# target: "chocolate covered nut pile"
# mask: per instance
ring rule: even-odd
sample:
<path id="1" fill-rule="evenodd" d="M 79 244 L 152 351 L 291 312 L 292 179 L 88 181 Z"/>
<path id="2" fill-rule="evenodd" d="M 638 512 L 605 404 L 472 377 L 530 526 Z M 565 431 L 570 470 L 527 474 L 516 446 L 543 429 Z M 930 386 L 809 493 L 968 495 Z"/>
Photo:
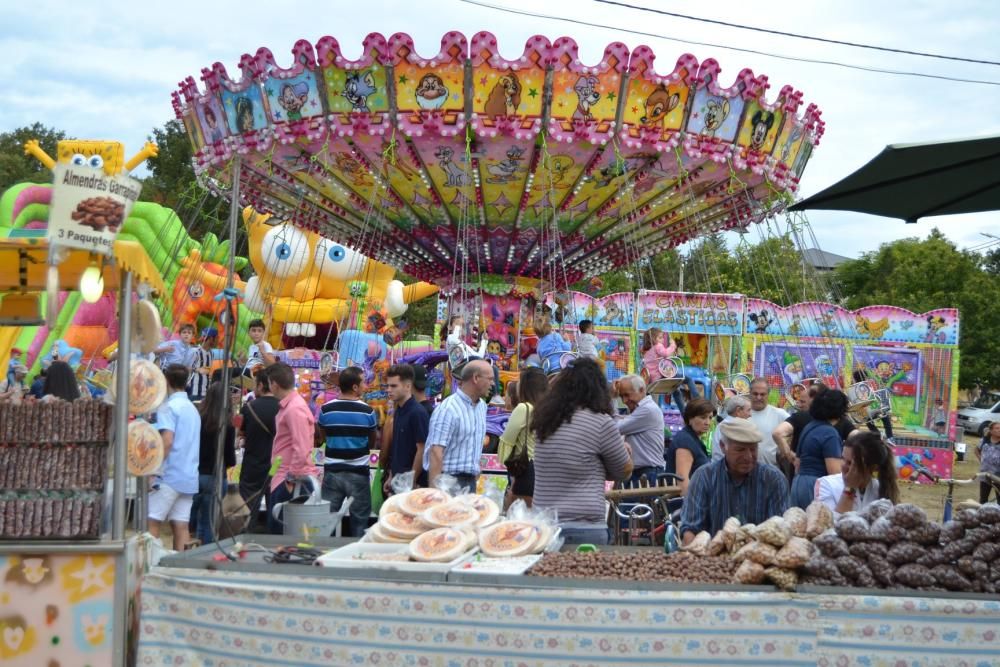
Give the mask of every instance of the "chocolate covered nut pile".
<path id="1" fill-rule="evenodd" d="M 600 552 L 596 553 L 548 553 L 526 573 L 530 575 L 566 578 L 616 579 L 638 581 L 662 581 L 684 583 L 723 584 L 731 582 L 738 564 L 728 557 L 701 556 L 685 553 L 664 554 L 660 552 L 640 553 L 631 552 L 625 553 Z"/>

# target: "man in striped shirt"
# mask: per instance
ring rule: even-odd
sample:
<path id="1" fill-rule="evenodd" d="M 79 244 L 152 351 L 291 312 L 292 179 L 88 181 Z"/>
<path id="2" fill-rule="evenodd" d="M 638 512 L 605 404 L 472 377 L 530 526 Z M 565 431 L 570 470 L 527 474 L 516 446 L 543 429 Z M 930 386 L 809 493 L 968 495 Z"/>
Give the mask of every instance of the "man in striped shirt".
<path id="1" fill-rule="evenodd" d="M 429 484 L 433 486 L 437 477 L 443 473 L 456 477 L 460 486 L 475 491 L 480 471 L 480 461 L 486 429 L 486 404 L 483 399 L 489 394 L 493 383 L 493 374 L 490 364 L 481 360 L 472 360 L 463 367 L 460 388 L 446 399 L 436 408 L 431 416 L 424 455 L 423 466 L 428 473 Z"/>
<path id="2" fill-rule="evenodd" d="M 324 476 L 322 487 L 322 497 L 330 502 L 331 510 L 338 511 L 347 497 L 353 498 L 350 510 L 350 532 L 353 537 L 362 537 L 366 529 L 371 512 L 371 499 L 369 473 L 370 450 L 375 448 L 377 420 L 374 410 L 361 399 L 363 387 L 363 371 L 356 367 L 350 367 L 341 371 L 339 378 L 340 398 L 324 403 L 318 421 L 326 437 Z"/>
<path id="3" fill-rule="evenodd" d="M 681 528 L 683 543 L 687 544 L 702 530 L 714 535 L 729 517 L 738 517 L 742 523 L 760 524 L 771 517 L 782 515 L 788 508 L 788 491 L 786 479 L 778 469 L 768 464 L 759 463 L 757 457 L 762 434 L 750 419 L 731 417 L 722 423 L 720 443 L 725 457 L 700 467 L 692 477 L 682 511 Z"/>

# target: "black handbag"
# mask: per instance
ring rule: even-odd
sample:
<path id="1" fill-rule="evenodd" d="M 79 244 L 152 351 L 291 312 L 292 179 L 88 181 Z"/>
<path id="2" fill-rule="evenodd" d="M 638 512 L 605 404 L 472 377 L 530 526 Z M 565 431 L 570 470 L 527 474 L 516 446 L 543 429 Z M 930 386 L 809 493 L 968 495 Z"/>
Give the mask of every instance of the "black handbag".
<path id="1" fill-rule="evenodd" d="M 523 475 L 527 472 L 530 462 L 527 446 L 527 438 L 530 428 L 531 406 L 529 405 L 527 409 L 528 414 L 526 418 L 525 425 L 520 434 L 518 443 L 516 443 L 513 451 L 506 459 L 503 463 L 507 471 L 511 476 L 516 477 Z"/>

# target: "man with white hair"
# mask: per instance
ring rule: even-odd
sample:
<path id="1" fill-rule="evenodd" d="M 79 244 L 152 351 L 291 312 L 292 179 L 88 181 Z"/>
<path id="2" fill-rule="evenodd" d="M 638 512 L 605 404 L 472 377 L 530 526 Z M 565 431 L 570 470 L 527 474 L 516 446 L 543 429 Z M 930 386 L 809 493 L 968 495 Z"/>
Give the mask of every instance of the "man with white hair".
<path id="1" fill-rule="evenodd" d="M 751 415 L 751 404 L 749 399 L 741 395 L 728 397 L 723 404 L 723 411 L 725 415 L 723 422 L 735 417 L 738 418 L 749 419 Z M 721 428 L 717 427 L 713 433 L 711 439 L 711 452 L 713 461 L 723 458 L 724 454 L 720 446 Z"/>
<path id="2" fill-rule="evenodd" d="M 758 462 L 758 448 L 763 436 L 751 420 L 734 417 L 719 425 L 722 432 L 720 443 L 724 453 L 724 458 L 702 466 L 692 476 L 682 511 L 681 524 L 682 541 L 687 544 L 702 530 L 714 535 L 729 517 L 736 517 L 743 523 L 759 524 L 774 516 L 781 516 L 789 507 L 788 487 L 784 476 L 777 468 Z"/>
<path id="3" fill-rule="evenodd" d="M 654 400 L 646 394 L 646 385 L 641 377 L 633 374 L 624 376 L 618 380 L 618 394 L 631 413 L 617 421 L 618 430 L 625 438 L 626 442 L 631 448 L 634 465 L 632 483 L 637 482 L 644 474 L 650 485 L 655 485 L 659 476 L 664 472 L 664 441 L 665 425 L 663 412 Z"/>

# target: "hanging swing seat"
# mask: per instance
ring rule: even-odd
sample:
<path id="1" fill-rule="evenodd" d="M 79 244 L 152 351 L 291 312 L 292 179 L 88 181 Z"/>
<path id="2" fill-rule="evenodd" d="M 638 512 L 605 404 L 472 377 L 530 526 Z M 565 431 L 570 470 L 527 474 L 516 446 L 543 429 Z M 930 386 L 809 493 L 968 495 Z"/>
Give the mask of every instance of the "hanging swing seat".
<path id="1" fill-rule="evenodd" d="M 670 395 L 680 387 L 683 382 L 683 378 L 673 377 L 675 378 L 662 378 L 653 382 L 647 386 L 646 391 L 647 395 Z"/>
<path id="2" fill-rule="evenodd" d="M 542 359 L 542 370 L 547 375 L 553 375 L 570 366 L 574 360 L 578 358 L 578 353 L 570 351 L 558 351 L 550 354 Z"/>

